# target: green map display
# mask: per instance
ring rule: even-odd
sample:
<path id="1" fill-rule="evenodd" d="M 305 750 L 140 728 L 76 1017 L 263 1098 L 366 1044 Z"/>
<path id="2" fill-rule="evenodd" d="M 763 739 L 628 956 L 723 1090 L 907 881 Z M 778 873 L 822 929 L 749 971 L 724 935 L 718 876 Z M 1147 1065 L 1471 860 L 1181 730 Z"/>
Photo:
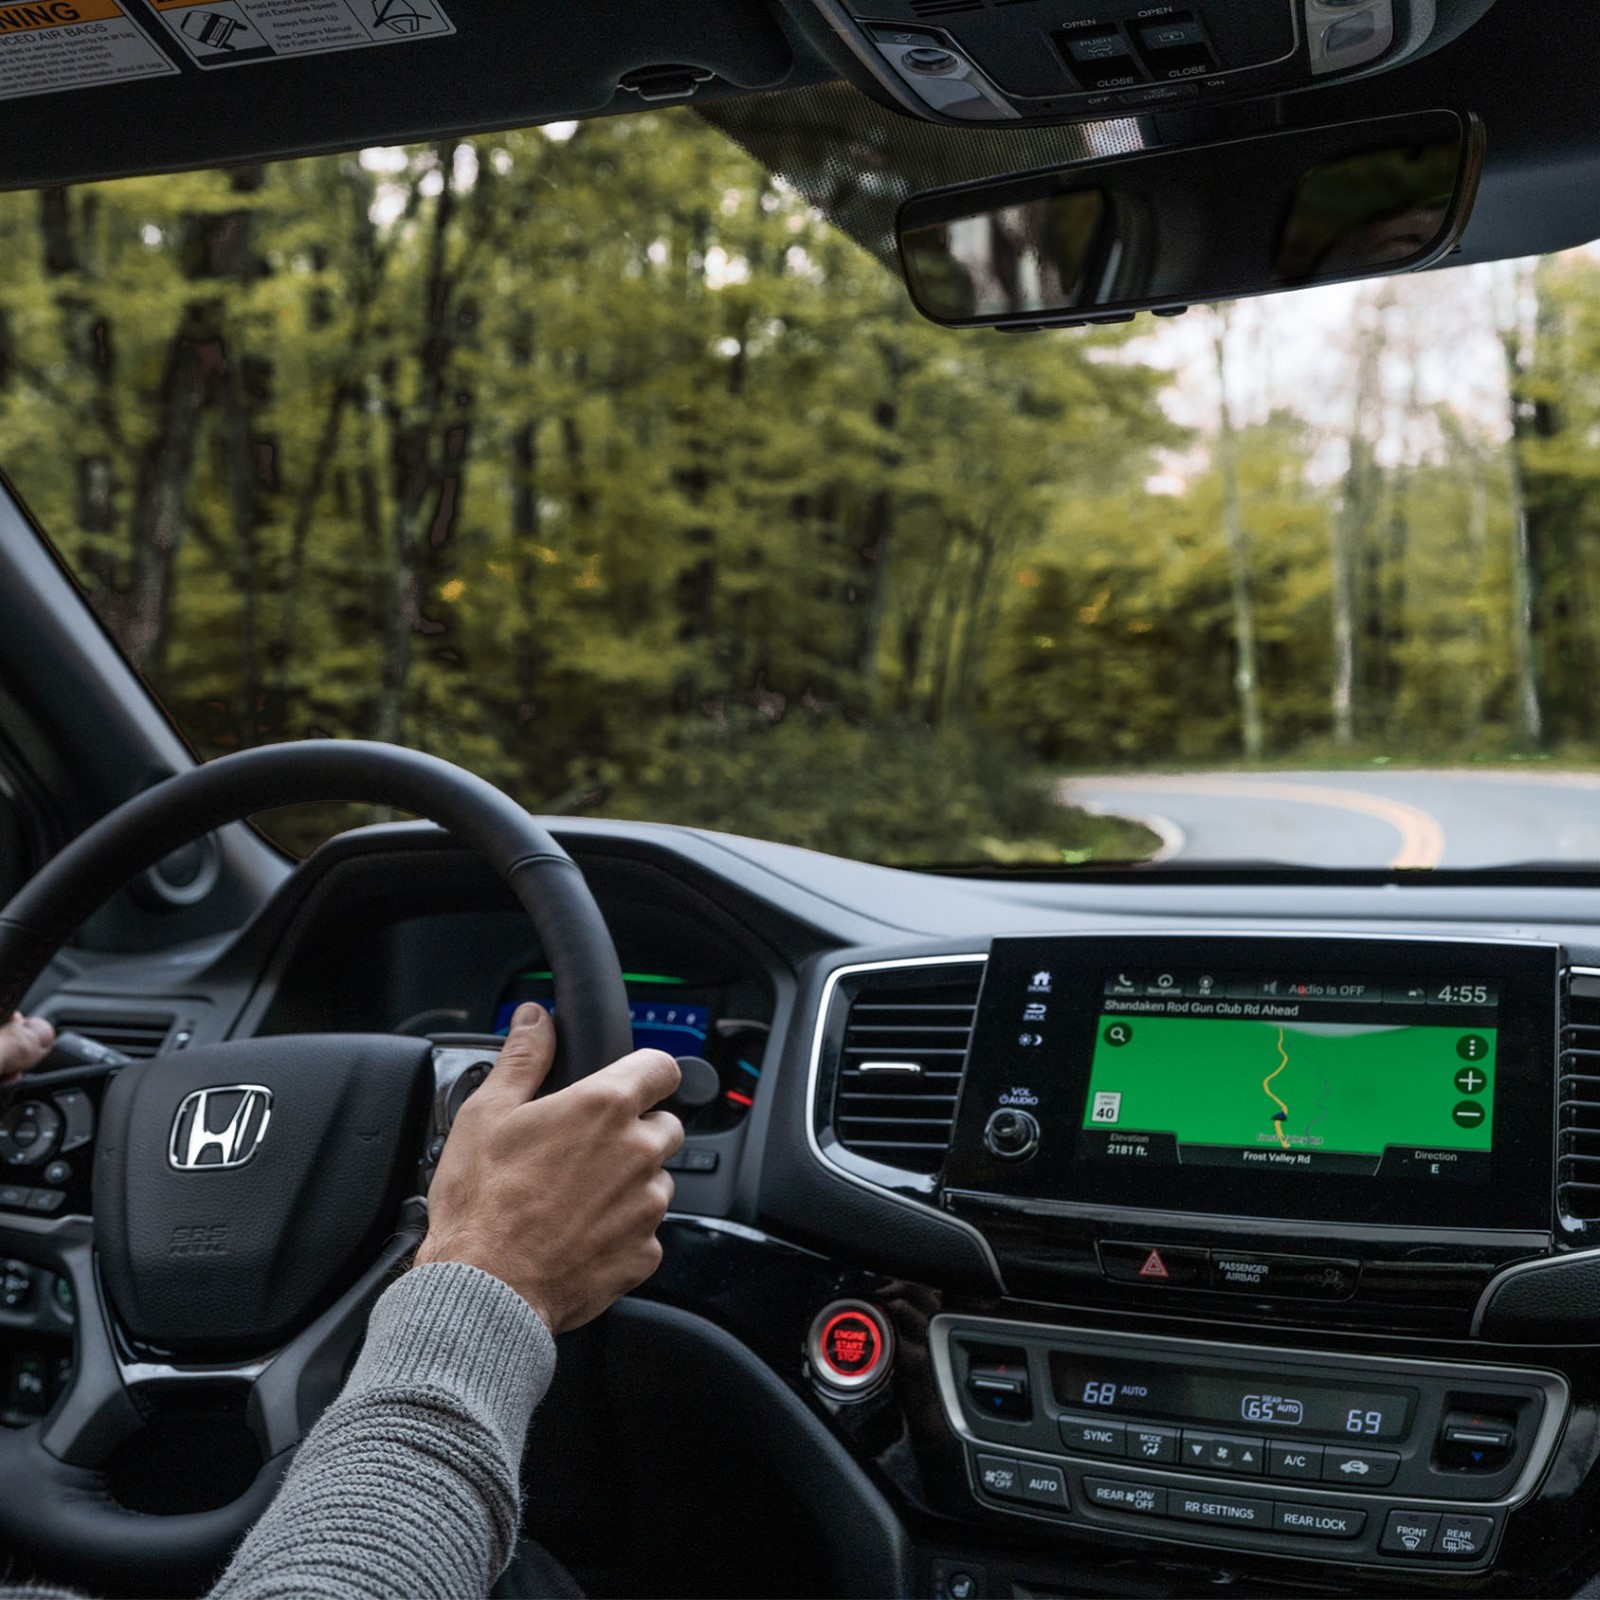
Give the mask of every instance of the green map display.
<path id="1" fill-rule="evenodd" d="M 1100 1019 L 1083 1124 L 1086 1129 L 1174 1134 L 1179 1143 L 1380 1156 L 1392 1144 L 1485 1152 L 1491 1149 L 1495 1029 L 1454 1026 L 1381 1026 L 1176 1017 L 1106 1015 Z"/>

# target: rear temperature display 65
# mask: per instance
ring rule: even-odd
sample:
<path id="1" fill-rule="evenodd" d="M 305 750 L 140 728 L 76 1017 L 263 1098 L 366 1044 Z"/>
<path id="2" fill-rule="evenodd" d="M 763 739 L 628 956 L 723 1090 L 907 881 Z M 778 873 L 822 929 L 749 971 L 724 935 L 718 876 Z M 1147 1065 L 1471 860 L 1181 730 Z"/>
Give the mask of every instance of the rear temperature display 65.
<path id="1" fill-rule="evenodd" d="M 1167 1364 L 1084 1358 L 1056 1353 L 1050 1358 L 1056 1401 L 1075 1412 L 1088 1412 L 1237 1427 L 1244 1425 L 1267 1434 L 1330 1436 L 1348 1440 L 1398 1441 L 1406 1437 L 1416 1397 L 1414 1391 L 1363 1385 L 1333 1388 L 1271 1373 L 1195 1373 Z"/>

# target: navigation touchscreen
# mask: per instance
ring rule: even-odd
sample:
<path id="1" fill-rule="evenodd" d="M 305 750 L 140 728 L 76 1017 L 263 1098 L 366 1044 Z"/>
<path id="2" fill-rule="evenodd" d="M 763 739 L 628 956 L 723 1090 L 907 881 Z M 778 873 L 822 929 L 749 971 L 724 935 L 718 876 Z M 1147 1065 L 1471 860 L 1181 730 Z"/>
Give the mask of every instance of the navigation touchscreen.
<path id="1" fill-rule="evenodd" d="M 1545 1232 L 1551 1223 L 1560 950 L 1533 942 L 1108 932 L 1100 935 L 999 936 L 990 947 L 943 1185 L 946 1196 L 993 1197 L 1046 1214 L 1107 1215 L 1110 1210 L 1396 1229 Z"/>
<path id="2" fill-rule="evenodd" d="M 1491 1175 L 1500 983 L 1495 982 L 1289 974 L 1164 971 L 1113 973 L 1105 978 L 1083 1116 L 1081 1155 L 1097 1159 L 1295 1173 L 1329 1172 L 1483 1182 Z"/>

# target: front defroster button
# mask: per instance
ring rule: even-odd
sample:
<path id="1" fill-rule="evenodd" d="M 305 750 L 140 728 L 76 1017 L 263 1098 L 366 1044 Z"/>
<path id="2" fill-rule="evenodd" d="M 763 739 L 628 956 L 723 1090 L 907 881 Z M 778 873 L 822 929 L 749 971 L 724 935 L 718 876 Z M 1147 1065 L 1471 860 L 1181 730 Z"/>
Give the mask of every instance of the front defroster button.
<path id="1" fill-rule="evenodd" d="M 1424 1556 L 1432 1553 L 1441 1515 L 1435 1513 L 1394 1510 L 1390 1514 L 1379 1545 L 1382 1553 L 1403 1556 Z"/>

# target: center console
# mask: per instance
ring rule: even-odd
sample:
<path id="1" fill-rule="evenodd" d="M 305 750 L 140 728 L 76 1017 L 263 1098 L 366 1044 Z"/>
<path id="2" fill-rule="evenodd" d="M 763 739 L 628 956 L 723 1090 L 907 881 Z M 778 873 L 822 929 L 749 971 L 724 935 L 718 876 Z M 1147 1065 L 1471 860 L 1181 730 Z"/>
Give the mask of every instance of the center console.
<path id="1" fill-rule="evenodd" d="M 982 1239 L 1002 1290 L 990 1305 L 946 1301 L 926 1332 L 943 1424 L 959 1443 L 971 1500 L 987 1513 L 1098 1541 L 1119 1535 L 1294 1561 L 1446 1574 L 1479 1572 L 1494 1563 L 1513 1510 L 1539 1496 L 1578 1400 L 1560 1343 L 1600 1341 L 1600 1256 L 1578 1215 L 1600 1111 L 1583 1100 L 1586 1075 L 1600 1088 L 1600 1033 L 1575 1024 L 1578 988 L 1555 944 L 1508 941 L 1119 933 L 994 939 L 985 953 L 838 972 L 822 1009 L 812 1093 L 814 1149 L 854 1178 L 949 1218 Z M 948 1143 L 932 1143 L 933 1111 L 948 1103 Z"/>

